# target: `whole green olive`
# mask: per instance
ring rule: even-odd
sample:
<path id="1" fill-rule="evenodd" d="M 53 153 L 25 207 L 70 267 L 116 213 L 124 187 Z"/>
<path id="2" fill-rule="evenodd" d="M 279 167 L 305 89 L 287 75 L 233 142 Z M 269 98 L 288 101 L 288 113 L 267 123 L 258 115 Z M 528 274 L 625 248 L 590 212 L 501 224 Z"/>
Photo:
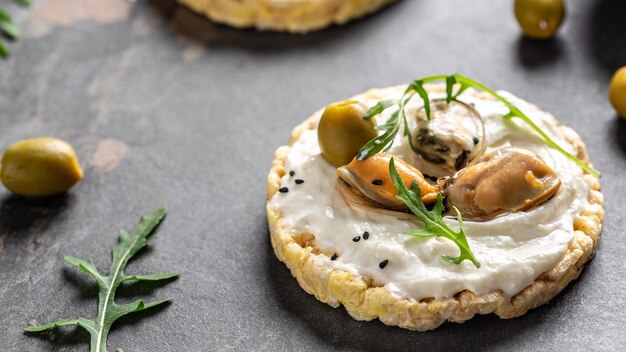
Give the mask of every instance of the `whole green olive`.
<path id="1" fill-rule="evenodd" d="M 514 10 L 517 20 L 525 34 L 529 37 L 535 39 L 547 39 L 553 37 L 563 21 L 565 14 L 565 5 L 563 0 L 515 0 Z"/>
<path id="2" fill-rule="evenodd" d="M 609 88 L 609 95 L 610 101 L 617 112 L 621 117 L 626 119 L 626 66 L 625 66 L 616 71 L 610 83 Z"/>
<path id="3" fill-rule="evenodd" d="M 348 164 L 355 156 L 362 146 L 379 134 L 375 129 L 376 124 L 373 118 L 365 120 L 364 115 L 367 110 L 366 106 L 359 102 L 352 100 L 348 100 L 335 103 L 327 106 L 320 120 L 318 128 L 318 140 L 322 155 L 327 161 L 336 167 L 338 167 Z"/>
<path id="4" fill-rule="evenodd" d="M 10 146 L 5 152 L 2 158 L 0 174 L 0 179 L 7 189 L 17 194 L 30 197 L 41 197 L 53 195 L 65 192 L 83 178 L 83 173 L 74 150 L 71 145 L 64 141 L 55 138 L 45 137 L 21 140 Z"/>

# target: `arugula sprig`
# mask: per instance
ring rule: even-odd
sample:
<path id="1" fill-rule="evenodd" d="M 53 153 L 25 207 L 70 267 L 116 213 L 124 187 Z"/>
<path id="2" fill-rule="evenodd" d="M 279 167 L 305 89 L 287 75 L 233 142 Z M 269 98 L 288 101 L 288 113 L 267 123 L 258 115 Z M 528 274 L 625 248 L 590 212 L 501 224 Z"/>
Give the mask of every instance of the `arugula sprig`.
<path id="1" fill-rule="evenodd" d="M 116 320 L 128 314 L 141 311 L 158 306 L 170 301 L 169 299 L 156 301 L 147 303 L 142 300 L 138 300 L 128 304 L 119 304 L 115 302 L 115 295 L 118 288 L 122 283 L 130 281 L 158 281 L 167 280 L 177 277 L 180 273 L 168 272 L 158 272 L 142 276 L 125 274 L 124 270 L 129 260 L 143 248 L 148 242 L 152 233 L 166 215 L 167 209 L 162 207 L 142 217 L 140 221 L 130 232 L 120 231 L 118 243 L 112 251 L 112 263 L 106 276 L 99 273 L 93 262 L 69 256 L 64 258 L 68 264 L 75 266 L 95 279 L 99 290 L 99 298 L 98 313 L 95 318 L 59 319 L 52 323 L 44 325 L 28 327 L 24 331 L 28 333 L 39 333 L 65 326 L 77 326 L 86 330 L 91 335 L 91 352 L 106 352 L 107 338 L 111 327 Z"/>
<path id="2" fill-rule="evenodd" d="M 364 118 L 369 119 L 381 113 L 388 108 L 397 106 L 397 110 L 393 112 L 385 124 L 377 126 L 376 129 L 384 133 L 372 139 L 361 148 L 357 154 L 357 160 L 363 160 L 381 151 L 386 151 L 390 149 L 399 130 L 400 126 L 400 121 L 404 121 L 404 135 L 408 136 L 410 133 L 406 119 L 405 107 L 409 100 L 416 94 L 418 94 L 427 101 L 427 92 L 419 81 L 414 81 L 407 88 L 400 99 L 391 99 L 378 102 L 365 113 Z M 430 117 L 430 106 L 426 102 L 425 107 L 429 119 Z"/>
<path id="3" fill-rule="evenodd" d="M 363 147 L 357 154 L 357 159 L 362 160 L 381 151 L 387 151 L 392 146 L 394 138 L 398 131 L 400 126 L 399 121 L 399 116 L 400 110 L 398 110 L 393 112 L 384 125 L 377 126 L 376 129 L 383 132 L 382 134 L 376 137 L 367 143 L 368 148 Z M 369 119 L 391 106 L 398 104 L 398 100 L 387 100 L 379 102 L 375 106 L 368 110 L 364 116 L 365 119 Z"/>
<path id="4" fill-rule="evenodd" d="M 4 36 L 11 40 L 17 40 L 21 37 L 21 32 L 18 27 L 15 23 L 10 15 L 4 10 L 0 9 L 0 36 Z M 8 58 L 10 55 L 10 53 L 4 42 L 0 38 L 0 57 L 4 58 Z M 31 5 L 31 0 L 14 0 L 19 4 L 26 7 Z"/>
<path id="5" fill-rule="evenodd" d="M 388 108 L 394 107 L 398 108 L 381 128 L 384 133 L 365 144 L 357 154 L 357 160 L 363 160 L 379 152 L 388 150 L 392 145 L 395 137 L 400 128 L 400 121 L 404 122 L 404 134 L 410 137 L 404 109 L 409 100 L 413 98 L 416 94 L 420 96 L 424 103 L 424 107 L 428 120 L 431 116 L 430 101 L 428 93 L 424 88 L 424 84 L 439 81 L 446 81 L 446 102 L 457 100 L 458 96 L 467 89 L 471 87 L 484 91 L 503 103 L 510 111 L 504 116 L 506 119 L 519 118 L 535 131 L 544 141 L 548 145 L 558 151 L 573 162 L 586 171 L 596 177 L 601 177 L 600 173 L 596 170 L 562 148 L 525 114 L 511 102 L 493 90 L 474 80 L 458 74 L 440 75 L 427 77 L 413 81 L 408 87 L 400 99 L 382 101 L 370 108 L 365 115 L 366 120 L 381 113 Z"/>
<path id="6" fill-rule="evenodd" d="M 393 157 L 389 163 L 389 172 L 394 185 L 398 192 L 397 198 L 407 205 L 411 212 L 419 218 L 424 223 L 424 228 L 407 231 L 405 234 L 417 237 L 427 238 L 432 237 L 444 237 L 454 242 L 458 247 L 460 251 L 460 255 L 455 257 L 444 255 L 440 258 L 452 264 L 460 264 L 463 260 L 468 260 L 474 264 L 477 269 L 481 264 L 477 261 L 468 244 L 461 215 L 458 209 L 454 207 L 457 214 L 457 220 L 460 226 L 460 230 L 456 232 L 449 227 L 444 221 L 442 216 L 443 210 L 443 202 L 442 195 L 438 193 L 433 209 L 429 211 L 421 199 L 421 191 L 418 184 L 414 179 L 409 190 L 396 170 Z"/>

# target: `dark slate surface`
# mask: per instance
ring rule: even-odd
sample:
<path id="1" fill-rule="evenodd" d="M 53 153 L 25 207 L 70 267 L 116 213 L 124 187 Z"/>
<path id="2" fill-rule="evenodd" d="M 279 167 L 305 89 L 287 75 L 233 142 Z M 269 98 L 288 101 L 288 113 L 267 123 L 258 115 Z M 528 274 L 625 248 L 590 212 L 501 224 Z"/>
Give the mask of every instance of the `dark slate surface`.
<path id="1" fill-rule="evenodd" d="M 536 43 L 521 37 L 513 17 L 511 1 L 476 0 L 404 1 L 364 20 L 302 37 L 235 30 L 211 24 L 169 0 L 145 1 L 129 6 L 117 0 L 91 11 L 61 10 L 59 1 L 41 0 L 29 11 L 11 7 L 27 35 L 12 47 L 14 58 L 0 63 L 0 148 L 30 136 L 53 135 L 74 143 L 86 172 L 85 180 L 65 196 L 42 201 L 27 201 L 0 191 L 0 348 L 4 351 L 68 351 L 72 346 L 87 350 L 86 335 L 63 333 L 31 339 L 20 332 L 30 321 L 47 322 L 59 316 L 95 315 L 94 286 L 85 276 L 63 264 L 64 254 L 93 258 L 101 269 L 106 267 L 117 230 L 133 225 L 139 215 L 165 203 L 171 211 L 148 252 L 133 263 L 129 271 L 143 273 L 154 269 L 183 271 L 182 278 L 162 287 L 133 286 L 124 291 L 124 299 L 174 297 L 172 306 L 118 324 L 109 338 L 110 350 L 120 347 L 128 351 L 162 351 L 431 350 L 562 351 L 585 350 L 622 350 L 626 344 L 626 300 L 624 220 L 625 215 L 626 121 L 619 120 L 607 102 L 607 85 L 613 70 L 626 63 L 626 4 L 619 0 L 570 1 L 567 22 L 556 40 Z M 271 252 L 265 216 L 265 179 L 275 148 L 287 142 L 292 127 L 322 106 L 370 88 L 401 83 L 415 77 L 457 71 L 535 102 L 581 133 L 597 168 L 602 171 L 607 214 L 600 251 L 578 280 L 548 305 L 508 322 L 493 316 L 478 317 L 462 325 L 449 324 L 429 333 L 410 332 L 373 322 L 354 322 L 343 309 L 334 309 L 306 294 Z M 94 7 L 95 1 L 76 1 Z"/>

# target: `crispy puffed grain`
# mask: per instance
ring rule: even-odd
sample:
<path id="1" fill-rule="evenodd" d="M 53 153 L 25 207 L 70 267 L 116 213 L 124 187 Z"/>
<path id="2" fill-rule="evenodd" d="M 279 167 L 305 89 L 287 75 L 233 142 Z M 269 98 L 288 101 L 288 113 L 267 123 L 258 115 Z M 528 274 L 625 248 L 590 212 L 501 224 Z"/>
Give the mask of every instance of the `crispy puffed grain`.
<path id="1" fill-rule="evenodd" d="M 239 28 L 245 28 L 254 27 L 261 30 L 281 31 L 295 33 L 304 33 L 324 28 L 334 24 L 342 24 L 373 12 L 396 0 L 177 0 L 195 11 L 204 15 L 216 22 Z"/>
<path id="2" fill-rule="evenodd" d="M 279 188 L 281 178 L 285 173 L 285 162 L 290 146 L 283 146 L 277 149 L 268 180 L 268 193 L 267 214 L 272 246 L 278 259 L 285 263 L 304 290 L 313 295 L 319 300 L 335 307 L 343 305 L 349 314 L 357 320 L 372 320 L 377 318 L 386 324 L 419 331 L 435 329 L 446 321 L 460 323 L 472 318 L 475 314 L 487 314 L 494 313 L 505 319 L 523 315 L 529 310 L 548 302 L 572 281 L 578 277 L 586 262 L 592 258 L 598 247 L 604 215 L 603 199 L 598 179 L 588 173 L 583 177 L 590 188 L 589 206 L 574 219 L 574 237 L 562 259 L 551 269 L 543 273 L 530 285 L 512 297 L 507 297 L 500 291 L 478 295 L 467 290 L 459 292 L 451 297 L 419 300 L 399 298 L 384 287 L 377 286 L 368 278 L 341 270 L 334 270 L 323 264 L 331 254 L 320 252 L 314 245 L 314 240 L 305 241 L 292 234 L 280 225 L 281 214 L 270 208 L 269 201 Z M 587 151 L 579 135 L 570 128 L 562 125 L 553 117 L 549 119 L 576 151 L 577 157 L 588 163 Z M 304 130 L 315 128 L 321 114 L 320 110 L 294 129 L 290 142 L 291 146 Z M 378 100 L 384 97 L 382 90 L 374 89 L 353 98 L 357 100 L 368 99 Z M 442 91 L 442 85 L 425 86 L 429 92 Z M 489 99 L 488 95 L 470 92 L 481 99 Z"/>

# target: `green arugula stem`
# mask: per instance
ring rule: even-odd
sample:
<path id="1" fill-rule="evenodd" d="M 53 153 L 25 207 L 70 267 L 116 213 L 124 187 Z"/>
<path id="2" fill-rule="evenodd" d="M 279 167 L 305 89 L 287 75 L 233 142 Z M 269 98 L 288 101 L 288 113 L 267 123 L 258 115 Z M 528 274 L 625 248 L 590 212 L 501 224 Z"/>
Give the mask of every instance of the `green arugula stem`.
<path id="1" fill-rule="evenodd" d="M 129 232 L 121 230 L 118 243 L 112 251 L 112 263 L 106 276 L 101 276 L 93 262 L 69 256 L 65 257 L 65 261 L 69 264 L 77 267 L 95 279 L 99 289 L 99 300 L 97 317 L 93 319 L 80 318 L 76 319 L 61 319 L 49 324 L 25 328 L 26 333 L 38 333 L 64 326 L 78 326 L 89 332 L 91 339 L 91 352 L 107 352 L 106 344 L 111 325 L 120 318 L 128 314 L 145 310 L 169 302 L 169 300 L 162 300 L 146 303 L 141 299 L 128 304 L 117 304 L 114 298 L 117 290 L 123 282 L 132 281 L 159 281 L 173 279 L 180 274 L 172 272 L 158 272 L 143 276 L 125 275 L 124 270 L 130 259 L 142 249 L 148 243 L 150 236 L 166 215 L 166 208 L 159 208 L 151 213 L 143 216 L 138 224 Z"/>
<path id="2" fill-rule="evenodd" d="M 481 83 L 467 77 L 457 74 L 450 75 L 436 75 L 414 80 L 408 87 L 400 100 L 386 100 L 375 105 L 366 113 L 365 118 L 371 118 L 390 107 L 397 105 L 398 109 L 385 124 L 379 127 L 384 133 L 365 144 L 357 154 L 357 160 L 363 160 L 379 152 L 390 148 L 399 129 L 398 122 L 403 121 L 405 125 L 404 135 L 411 136 L 406 122 L 405 109 L 406 104 L 416 93 L 422 98 L 427 118 L 430 119 L 430 99 L 427 92 L 423 86 L 427 83 L 442 81 L 446 81 L 446 102 L 456 100 L 459 95 L 469 87 L 477 88 L 489 94 L 501 102 L 509 109 L 509 113 L 504 117 L 509 118 L 518 117 L 540 136 L 547 145 L 555 149 L 587 172 L 596 177 L 602 176 L 599 172 L 561 147 L 524 113 L 504 97 Z M 454 92 L 454 84 L 460 84 L 459 88 Z"/>
<path id="3" fill-rule="evenodd" d="M 2 9 L 0 9 L 0 57 L 4 58 L 8 58 L 10 56 L 10 52 L 1 38 L 3 36 L 11 40 L 18 40 L 21 36 L 21 32 L 16 24 L 8 13 Z M 26 7 L 31 5 L 31 0 L 15 0 L 15 2 L 22 6 Z"/>
<path id="4" fill-rule="evenodd" d="M 544 142 L 555 149 L 582 168 L 594 176 L 599 178 L 602 175 L 596 170 L 579 159 L 575 156 L 566 151 L 555 142 L 538 126 L 526 115 L 518 108 L 509 101 L 493 90 L 478 82 L 466 77 L 456 74 L 455 75 L 456 81 L 462 85 L 476 87 L 488 93 L 503 103 L 509 108 L 510 112 L 506 117 L 508 118 L 517 117 L 521 119 L 543 138 Z"/>
<path id="5" fill-rule="evenodd" d="M 456 232 L 449 227 L 442 218 L 443 208 L 443 199 L 439 192 L 437 198 L 432 210 L 429 211 L 421 199 L 421 189 L 414 179 L 409 190 L 395 168 L 394 158 L 391 158 L 389 165 L 389 172 L 393 183 L 398 192 L 396 198 L 402 201 L 420 221 L 424 224 L 424 228 L 415 230 L 407 231 L 406 234 L 412 236 L 425 238 L 432 237 L 443 237 L 448 239 L 455 243 L 459 249 L 460 253 L 458 257 L 443 255 L 442 259 L 450 263 L 458 265 L 464 260 L 468 260 L 474 264 L 476 268 L 480 268 L 480 263 L 476 259 L 469 246 L 465 233 L 463 222 L 459 210 L 454 208 L 457 214 L 457 220 L 460 226 L 460 230 Z"/>

